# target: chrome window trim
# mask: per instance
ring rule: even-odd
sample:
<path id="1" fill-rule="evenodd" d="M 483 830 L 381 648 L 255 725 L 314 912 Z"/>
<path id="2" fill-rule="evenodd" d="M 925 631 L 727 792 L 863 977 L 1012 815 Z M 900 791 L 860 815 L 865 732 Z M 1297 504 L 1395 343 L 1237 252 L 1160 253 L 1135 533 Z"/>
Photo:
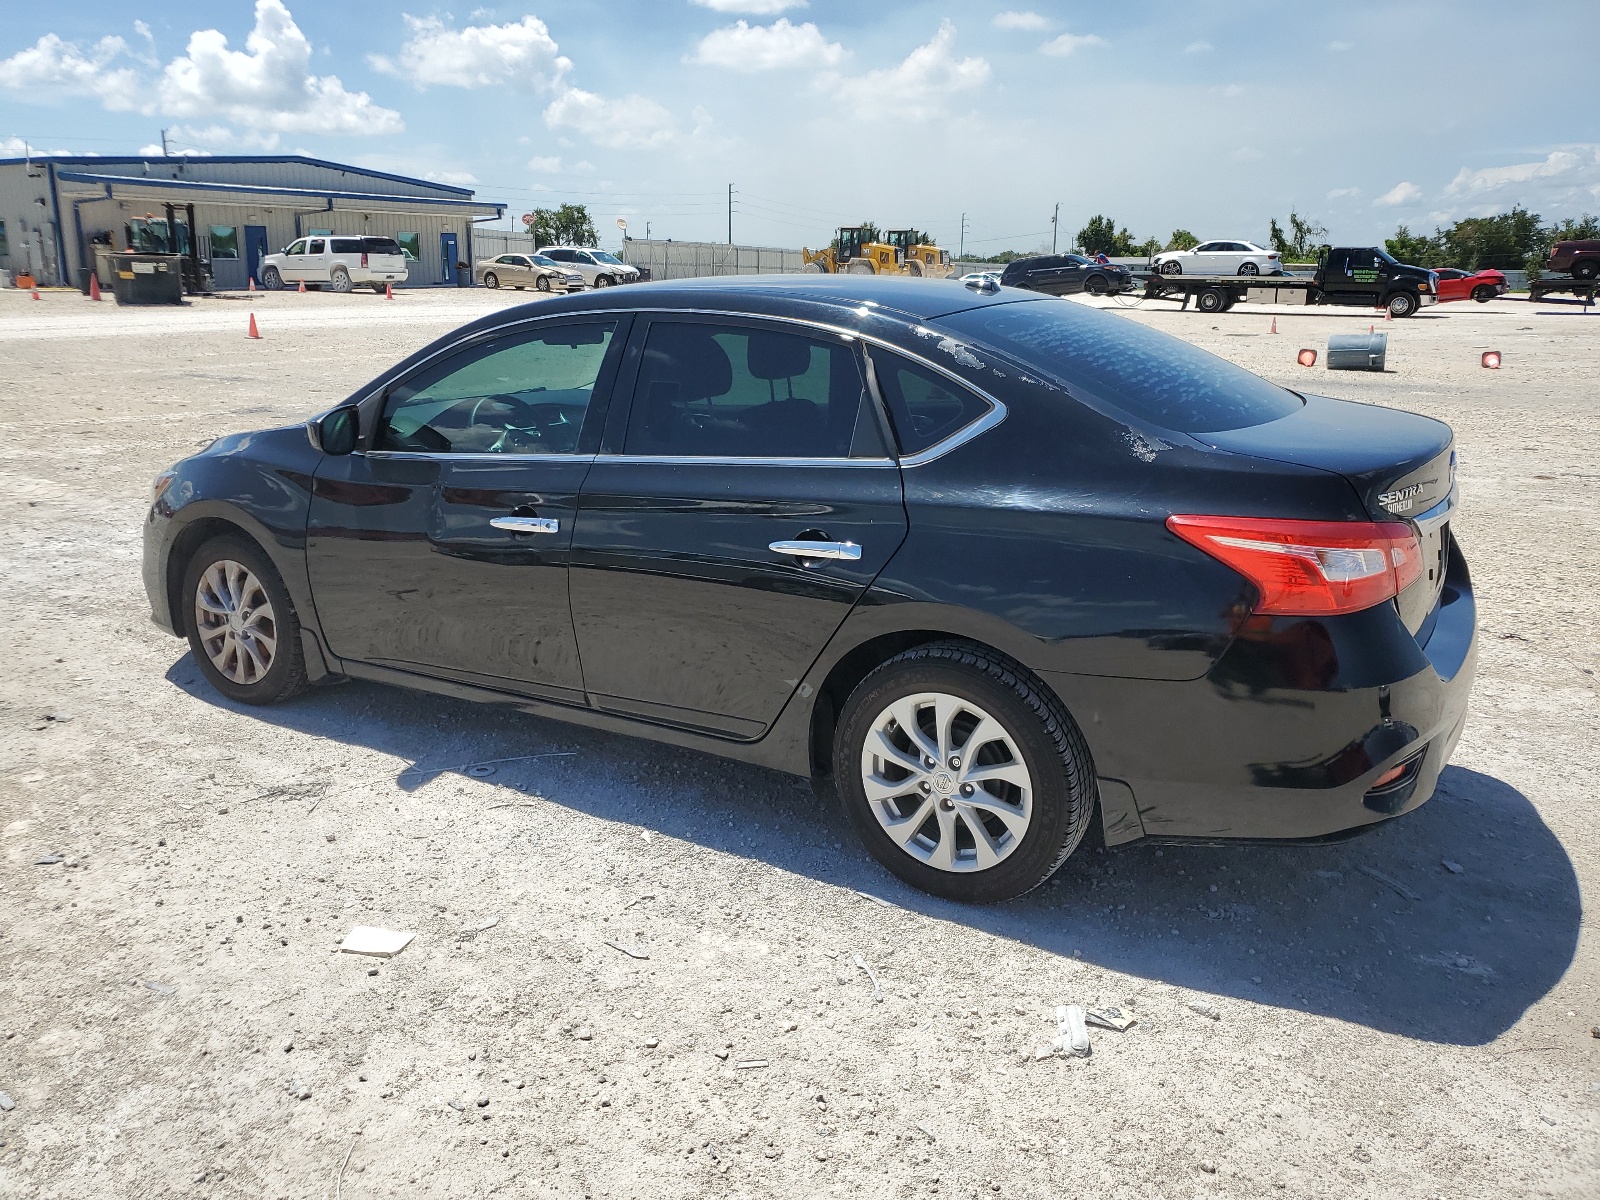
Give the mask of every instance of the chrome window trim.
<path id="1" fill-rule="evenodd" d="M 743 466 L 817 466 L 855 468 L 862 467 L 895 467 L 896 460 L 889 458 L 801 457 L 718 456 L 615 454 L 603 454 L 596 457 L 597 463 L 624 465 L 661 464 L 679 466 L 707 466 L 720 465 Z"/>
<path id="2" fill-rule="evenodd" d="M 991 407 L 987 413 L 916 455 L 898 457 L 901 467 L 926 465 L 1000 424 L 1008 414 L 1005 404 L 993 395 L 932 360 L 866 332 L 803 318 L 715 309 L 639 308 L 583 308 L 535 315 L 477 331 L 436 351 L 407 372 L 407 377 L 425 368 L 429 363 L 479 341 L 515 331 L 529 325 L 558 322 L 576 318 L 679 315 L 773 322 L 826 332 L 848 341 L 855 340 L 897 354 L 950 379 L 954 383 L 977 395 Z M 839 465 L 873 464 L 880 460 L 834 459 L 753 458 L 736 460 L 714 456 L 685 456 L 673 459 L 685 465 L 737 461 L 745 465 L 813 463 L 824 462 Z M 655 462 L 669 461 L 667 456 L 600 455 L 606 461 L 622 461 L 634 458 Z M 381 393 L 399 382 L 392 381 L 377 390 Z M 356 403 L 365 403 L 374 393 L 369 393 Z"/>
<path id="3" fill-rule="evenodd" d="M 375 450 L 355 451 L 370 460 L 389 461 L 425 461 L 445 463 L 470 462 L 504 463 L 547 462 L 582 463 L 592 463 L 597 455 L 568 453 L 550 454 L 523 454 L 476 452 L 438 452 Z"/>

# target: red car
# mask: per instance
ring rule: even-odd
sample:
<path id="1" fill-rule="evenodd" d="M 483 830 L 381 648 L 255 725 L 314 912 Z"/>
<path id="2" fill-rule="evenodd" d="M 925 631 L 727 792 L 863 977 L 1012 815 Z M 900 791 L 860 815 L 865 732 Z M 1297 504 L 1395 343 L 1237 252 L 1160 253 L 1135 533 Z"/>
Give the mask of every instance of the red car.
<path id="1" fill-rule="evenodd" d="M 1502 272 L 1490 268 L 1475 273 L 1453 268 L 1435 268 L 1438 281 L 1438 301 L 1443 302 L 1458 301 L 1470 299 L 1485 303 L 1506 292 L 1508 288 L 1507 280 Z"/>

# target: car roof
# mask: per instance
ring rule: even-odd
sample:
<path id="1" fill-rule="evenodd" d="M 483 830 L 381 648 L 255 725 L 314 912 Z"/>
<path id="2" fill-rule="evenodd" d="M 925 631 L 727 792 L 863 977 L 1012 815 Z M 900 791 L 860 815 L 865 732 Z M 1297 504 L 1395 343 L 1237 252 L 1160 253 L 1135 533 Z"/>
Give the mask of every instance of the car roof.
<path id="1" fill-rule="evenodd" d="M 597 307 L 620 312 L 654 308 L 729 310 L 752 315 L 791 316 L 836 323 L 848 312 L 847 324 L 858 324 L 860 316 L 887 316 L 914 323 L 996 303 L 1050 300 L 1036 293 L 1009 288 L 983 293 L 958 281 L 849 275 L 786 274 L 703 278 L 652 282 L 594 293 L 566 296 L 500 310 L 477 323 L 481 328 L 569 310 L 594 311 Z"/>

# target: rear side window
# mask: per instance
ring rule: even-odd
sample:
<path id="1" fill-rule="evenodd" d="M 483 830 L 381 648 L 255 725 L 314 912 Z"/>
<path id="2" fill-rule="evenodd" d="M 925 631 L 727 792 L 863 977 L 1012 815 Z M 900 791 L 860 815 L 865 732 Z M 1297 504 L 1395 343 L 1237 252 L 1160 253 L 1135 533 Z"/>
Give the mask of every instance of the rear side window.
<path id="1" fill-rule="evenodd" d="M 650 327 L 625 437 L 624 453 L 657 456 L 764 458 L 848 457 L 856 441 L 863 386 L 855 355 L 850 347 L 782 331 L 704 323 L 657 321 Z M 881 454 L 881 445 L 872 445 L 862 453 Z"/>
<path id="2" fill-rule="evenodd" d="M 989 305 L 945 317 L 938 323 L 962 335 L 987 344 L 1087 398 L 1097 399 L 1153 425 L 1185 433 L 1211 432 L 1260 425 L 1298 411 L 1303 404 L 1297 395 L 1203 350 L 1119 315 L 1057 300 Z"/>
<path id="3" fill-rule="evenodd" d="M 334 238 L 331 243 L 333 253 L 359 253 L 363 250 L 361 239 L 357 238 Z"/>
<path id="4" fill-rule="evenodd" d="M 379 254 L 399 256 L 403 253 L 399 244 L 393 238 L 379 237 L 364 237 L 360 239 L 362 250 L 370 254 Z"/>
<path id="5" fill-rule="evenodd" d="M 888 407 L 902 454 L 910 456 L 922 452 L 984 415 L 989 409 L 989 403 L 943 375 L 887 351 L 872 349 L 871 354 L 875 374 Z"/>
<path id="6" fill-rule="evenodd" d="M 317 238 L 310 241 L 308 250 L 305 252 L 312 255 L 318 255 L 325 252 L 325 243 L 323 239 Z"/>

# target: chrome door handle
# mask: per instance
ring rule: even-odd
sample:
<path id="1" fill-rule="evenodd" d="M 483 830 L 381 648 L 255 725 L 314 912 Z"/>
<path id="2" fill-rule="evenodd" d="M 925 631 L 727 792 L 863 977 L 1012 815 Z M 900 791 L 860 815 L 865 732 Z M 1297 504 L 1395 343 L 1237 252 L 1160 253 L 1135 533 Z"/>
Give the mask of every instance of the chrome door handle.
<path id="1" fill-rule="evenodd" d="M 768 549 L 780 555 L 788 555 L 805 559 L 858 561 L 861 556 L 861 547 L 853 542 L 796 540 L 771 542 Z"/>
<path id="2" fill-rule="evenodd" d="M 490 526 L 495 529 L 521 534 L 550 534 L 559 532 L 559 519 L 523 516 L 503 516 L 490 519 Z"/>

